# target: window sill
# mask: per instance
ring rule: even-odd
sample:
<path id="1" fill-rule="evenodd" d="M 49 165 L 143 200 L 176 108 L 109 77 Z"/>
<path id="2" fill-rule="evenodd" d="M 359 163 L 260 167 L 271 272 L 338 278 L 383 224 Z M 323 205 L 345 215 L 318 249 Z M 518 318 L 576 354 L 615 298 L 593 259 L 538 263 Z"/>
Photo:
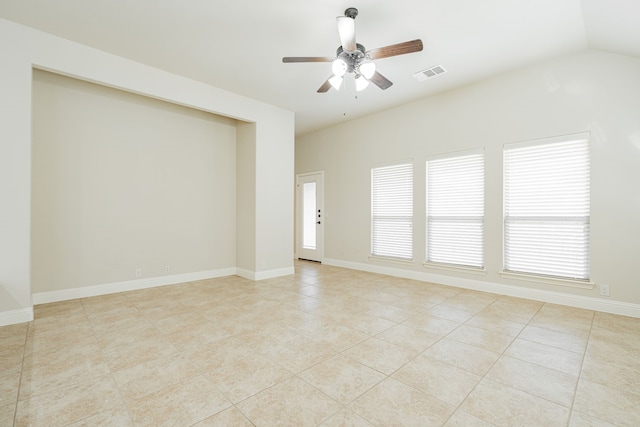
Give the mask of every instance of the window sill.
<path id="1" fill-rule="evenodd" d="M 405 265 L 413 265 L 415 260 L 411 259 L 407 259 L 388 257 L 372 255 L 369 255 L 369 260 L 378 261 L 388 262 Z"/>
<path id="2" fill-rule="evenodd" d="M 577 288 L 593 290 L 596 284 L 588 281 L 556 278 L 534 275 L 533 274 L 519 273 L 502 270 L 500 271 L 500 275 L 505 278 L 535 282 Z"/>
<path id="3" fill-rule="evenodd" d="M 429 262 L 424 262 L 422 267 L 426 268 L 449 271 L 458 272 L 469 273 L 479 275 L 486 275 L 486 271 L 484 268 L 480 268 L 463 266 L 448 264 L 444 264 Z"/>

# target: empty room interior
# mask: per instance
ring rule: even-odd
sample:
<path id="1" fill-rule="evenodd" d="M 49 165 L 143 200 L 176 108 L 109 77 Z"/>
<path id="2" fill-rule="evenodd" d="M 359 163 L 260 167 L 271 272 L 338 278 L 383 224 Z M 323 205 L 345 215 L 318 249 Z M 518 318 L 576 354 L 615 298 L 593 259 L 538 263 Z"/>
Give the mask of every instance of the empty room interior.
<path id="1" fill-rule="evenodd" d="M 493 0 L 401 0 L 392 3 L 359 1 L 111 2 L 1 0 L 0 13 L 0 426 L 640 426 L 640 278 L 634 269 L 640 260 L 640 4 L 630 0 Z"/>

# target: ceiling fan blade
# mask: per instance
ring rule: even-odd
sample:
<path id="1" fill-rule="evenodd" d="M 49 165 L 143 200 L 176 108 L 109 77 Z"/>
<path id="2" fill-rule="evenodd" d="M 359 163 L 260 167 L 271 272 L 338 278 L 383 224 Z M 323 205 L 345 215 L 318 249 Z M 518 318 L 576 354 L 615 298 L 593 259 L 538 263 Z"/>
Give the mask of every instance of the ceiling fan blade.
<path id="1" fill-rule="evenodd" d="M 416 52 L 423 51 L 423 42 L 419 39 L 409 41 L 375 49 L 373 49 L 367 52 L 368 57 L 374 60 Z"/>
<path id="2" fill-rule="evenodd" d="M 387 89 L 394 84 L 380 73 L 376 71 L 373 76 L 368 80 L 373 83 L 381 89 L 383 90 Z"/>
<path id="3" fill-rule="evenodd" d="M 337 22 L 338 31 L 341 42 L 342 47 L 345 52 L 353 52 L 356 50 L 355 31 L 355 19 L 345 16 L 340 16 L 336 18 Z"/>
<path id="4" fill-rule="evenodd" d="M 282 60 L 285 63 L 290 63 L 311 62 L 332 62 L 333 58 L 329 57 L 283 57 Z"/>
<path id="5" fill-rule="evenodd" d="M 328 78 L 323 84 L 317 91 L 317 93 L 326 93 L 332 86 Z"/>

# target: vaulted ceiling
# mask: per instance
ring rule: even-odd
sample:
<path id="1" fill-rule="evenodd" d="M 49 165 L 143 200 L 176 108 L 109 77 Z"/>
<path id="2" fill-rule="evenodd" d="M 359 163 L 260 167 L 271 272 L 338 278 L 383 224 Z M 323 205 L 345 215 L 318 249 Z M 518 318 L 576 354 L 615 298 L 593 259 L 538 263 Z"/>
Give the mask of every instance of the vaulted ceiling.
<path id="1" fill-rule="evenodd" d="M 296 112 L 296 133 L 300 134 L 464 85 L 544 60 L 588 49 L 596 49 L 640 57 L 640 1 L 636 0 L 367 0 L 236 0 L 232 1 L 210 0 L 1 0 L 0 17 L 130 59 Z M 360 11 L 356 21 L 356 40 L 369 49 L 420 38 L 425 46 L 422 52 L 377 60 L 378 70 L 395 84 L 385 92 L 372 85 L 362 92 L 355 92 L 353 82 L 348 80 L 340 91 L 319 94 L 315 91 L 331 74 L 330 63 L 283 64 L 282 56 L 334 56 L 339 43 L 335 17 L 343 14 L 347 7 L 356 7 Z M 439 64 L 448 72 L 419 83 L 412 74 Z"/>

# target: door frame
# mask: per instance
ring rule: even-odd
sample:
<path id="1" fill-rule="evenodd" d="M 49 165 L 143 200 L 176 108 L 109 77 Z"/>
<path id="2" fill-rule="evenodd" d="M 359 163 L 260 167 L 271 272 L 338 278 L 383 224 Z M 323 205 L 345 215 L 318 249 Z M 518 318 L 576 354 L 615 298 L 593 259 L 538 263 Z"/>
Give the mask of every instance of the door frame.
<path id="1" fill-rule="evenodd" d="M 296 182 L 295 221 L 295 253 L 296 259 L 301 259 L 322 262 L 324 258 L 324 226 L 326 217 L 324 206 L 324 170 L 296 174 Z M 320 223 L 316 227 L 316 247 L 315 254 L 310 254 L 307 249 L 302 249 L 302 229 L 303 225 L 302 216 L 302 183 L 305 178 L 313 177 L 317 175 L 316 198 L 316 204 L 317 208 L 320 212 Z"/>

